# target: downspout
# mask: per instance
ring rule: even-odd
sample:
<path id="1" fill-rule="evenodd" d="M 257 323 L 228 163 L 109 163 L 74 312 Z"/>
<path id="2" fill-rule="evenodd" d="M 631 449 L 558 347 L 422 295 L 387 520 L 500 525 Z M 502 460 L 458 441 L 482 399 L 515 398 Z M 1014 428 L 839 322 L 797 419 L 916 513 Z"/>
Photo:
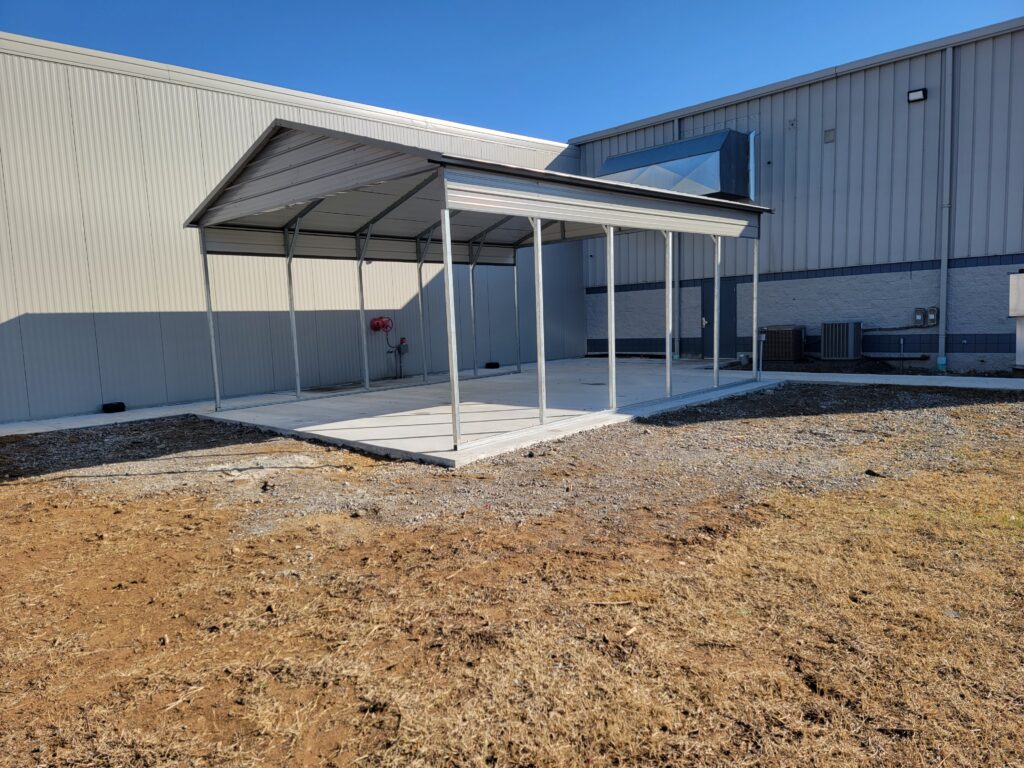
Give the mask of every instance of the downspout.
<path id="1" fill-rule="evenodd" d="M 947 366 L 948 267 L 952 235 L 952 222 L 951 209 L 952 205 L 953 125 L 953 73 L 954 48 L 948 45 L 943 51 L 942 118 L 943 152 L 941 189 L 942 199 L 940 225 L 940 270 L 937 367 L 940 372 L 946 372 Z"/>

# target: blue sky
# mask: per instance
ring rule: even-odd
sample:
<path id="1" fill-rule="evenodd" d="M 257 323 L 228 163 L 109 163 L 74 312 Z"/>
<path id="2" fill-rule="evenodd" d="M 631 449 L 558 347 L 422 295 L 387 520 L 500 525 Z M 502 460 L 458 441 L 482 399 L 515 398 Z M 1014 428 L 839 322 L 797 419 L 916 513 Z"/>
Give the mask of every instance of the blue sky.
<path id="1" fill-rule="evenodd" d="M 0 30 L 29 35 L 497 129 L 560 140 L 833 65 L 1023 15 L 1024 1 L 862 0 L 855 2 L 702 2 L 650 0 L 569 3 L 556 0 L 507 2 L 426 0 L 419 2 L 300 2 L 160 0 L 0 0 Z"/>

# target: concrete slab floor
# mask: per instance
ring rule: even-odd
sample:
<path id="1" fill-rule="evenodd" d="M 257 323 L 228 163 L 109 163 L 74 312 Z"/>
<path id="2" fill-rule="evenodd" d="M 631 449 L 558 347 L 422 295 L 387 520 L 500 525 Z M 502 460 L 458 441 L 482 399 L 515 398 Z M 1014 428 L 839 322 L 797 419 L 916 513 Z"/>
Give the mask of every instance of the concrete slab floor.
<path id="1" fill-rule="evenodd" d="M 462 443 L 458 451 L 453 451 L 448 381 L 388 390 L 225 410 L 211 416 L 222 420 L 247 424 L 280 433 L 326 441 L 380 455 L 457 466 L 489 456 L 634 417 L 631 407 L 664 399 L 664 361 L 637 359 L 619 360 L 617 367 L 618 412 L 608 412 L 607 360 L 595 358 L 550 361 L 547 365 L 547 417 L 545 425 L 539 424 L 538 395 L 535 365 L 524 366 L 522 373 L 460 381 Z M 673 396 L 683 397 L 706 392 L 711 386 L 711 371 L 686 362 L 673 365 Z M 717 396 L 732 392 L 728 385 L 750 383 L 750 372 L 722 371 L 722 389 L 713 393 Z M 666 410 L 685 404 L 672 402 L 659 409 Z"/>

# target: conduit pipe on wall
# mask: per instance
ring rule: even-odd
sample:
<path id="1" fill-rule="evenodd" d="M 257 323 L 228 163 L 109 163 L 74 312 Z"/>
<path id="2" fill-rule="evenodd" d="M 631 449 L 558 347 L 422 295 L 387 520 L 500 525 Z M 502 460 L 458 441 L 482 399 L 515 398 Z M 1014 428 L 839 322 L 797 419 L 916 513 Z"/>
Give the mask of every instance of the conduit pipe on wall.
<path id="1" fill-rule="evenodd" d="M 937 368 L 941 371 L 945 371 L 947 367 L 947 354 L 946 350 L 948 305 L 948 266 L 952 235 L 952 192 L 954 135 L 953 124 L 954 98 L 953 73 L 954 48 L 948 45 L 943 51 L 942 114 L 942 134 L 943 138 L 941 190 L 942 199 L 940 214 L 940 271 Z"/>

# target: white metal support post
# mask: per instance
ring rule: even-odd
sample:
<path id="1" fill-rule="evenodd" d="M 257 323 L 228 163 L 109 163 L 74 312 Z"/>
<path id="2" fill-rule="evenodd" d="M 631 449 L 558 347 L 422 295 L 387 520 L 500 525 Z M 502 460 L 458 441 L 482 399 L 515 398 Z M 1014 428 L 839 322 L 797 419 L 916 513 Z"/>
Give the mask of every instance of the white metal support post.
<path id="1" fill-rule="evenodd" d="M 429 367 L 426 343 L 426 326 L 423 293 L 423 269 L 426 251 L 429 246 L 429 240 L 422 242 L 419 238 L 416 242 L 417 256 L 417 303 L 419 319 L 419 329 L 422 366 L 422 381 L 427 384 Z"/>
<path id="2" fill-rule="evenodd" d="M 673 330 L 674 301 L 673 294 L 673 233 L 668 231 L 663 231 L 664 244 L 665 302 L 664 306 L 665 320 L 664 350 L 665 356 L 665 398 L 672 397 Z"/>
<path id="3" fill-rule="evenodd" d="M 299 351 L 297 339 L 297 327 L 295 309 L 293 277 L 293 257 L 301 226 L 301 216 L 296 220 L 290 240 L 286 228 L 284 232 L 284 237 L 286 249 L 286 270 L 290 328 L 293 356 L 295 389 L 296 399 L 301 399 L 301 385 Z"/>
<path id="4" fill-rule="evenodd" d="M 617 410 L 616 354 L 615 292 L 614 230 L 613 226 L 604 226 L 606 237 L 606 268 L 607 302 L 608 388 L 608 406 L 610 410 Z"/>
<path id="5" fill-rule="evenodd" d="M 205 228 L 200 227 L 199 232 L 204 282 L 207 315 L 214 389 L 216 411 L 221 410 L 221 396 L 214 314 L 212 306 L 212 296 Z"/>
<path id="6" fill-rule="evenodd" d="M 542 224 L 540 218 L 529 218 L 533 233 L 536 326 L 536 354 L 539 420 L 541 424 L 546 423 L 546 390 L 544 309 L 543 304 L 543 276 L 542 243 L 541 236 Z"/>
<path id="7" fill-rule="evenodd" d="M 682 262 L 682 247 L 675 249 L 673 245 L 674 259 L 673 285 L 675 300 L 675 359 L 681 360 L 683 355 L 682 342 L 683 311 L 682 302 L 682 293 L 680 282 L 683 273 Z"/>
<path id="8" fill-rule="evenodd" d="M 518 282 L 518 249 L 513 249 L 513 295 L 514 313 L 516 354 L 515 361 L 517 374 L 522 372 L 521 356 L 521 339 Z"/>
<path id="9" fill-rule="evenodd" d="M 753 379 L 758 382 L 761 378 L 759 366 L 760 362 L 759 345 L 759 319 L 758 315 L 759 309 L 759 239 L 754 239 L 753 244 L 752 289 L 752 362 Z"/>
<path id="10" fill-rule="evenodd" d="M 720 321 L 721 267 L 721 235 L 712 235 L 714 246 L 714 290 L 713 327 L 713 387 L 717 388 L 719 384 L 720 350 Z"/>
<path id="11" fill-rule="evenodd" d="M 942 150 L 940 248 L 938 337 L 937 357 L 936 361 L 938 370 L 943 373 L 947 370 L 948 361 L 947 350 L 948 269 L 953 226 L 952 219 L 954 144 L 953 126 L 954 50 L 953 46 L 947 46 L 944 52 L 942 68 Z"/>
<path id="12" fill-rule="evenodd" d="M 365 301 L 364 278 L 363 272 L 366 252 L 372 231 L 367 230 L 360 241 L 358 234 L 356 238 L 357 254 L 357 275 L 359 310 L 360 338 L 362 358 L 363 388 L 369 391 L 370 385 L 369 360 L 368 356 L 367 327 L 365 315 Z"/>
<path id="13" fill-rule="evenodd" d="M 478 377 L 477 342 L 477 327 L 475 307 L 475 271 L 477 262 L 482 244 L 476 246 L 472 243 L 469 243 L 469 256 L 470 260 L 469 269 L 469 298 L 471 341 L 471 353 L 473 373 L 474 378 Z"/>
<path id="14" fill-rule="evenodd" d="M 453 270 L 450 213 L 447 208 L 441 211 L 441 224 L 443 259 L 443 275 L 445 300 L 451 406 L 453 450 L 458 450 L 461 439 L 461 419 L 460 408 L 455 305 L 454 299 Z"/>

